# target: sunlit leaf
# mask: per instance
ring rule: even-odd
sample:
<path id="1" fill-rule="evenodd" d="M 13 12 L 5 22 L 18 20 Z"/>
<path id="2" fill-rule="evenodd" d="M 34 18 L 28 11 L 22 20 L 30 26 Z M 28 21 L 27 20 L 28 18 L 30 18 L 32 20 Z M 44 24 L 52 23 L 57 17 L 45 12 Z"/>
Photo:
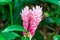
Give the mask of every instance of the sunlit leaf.
<path id="1" fill-rule="evenodd" d="M 54 40 L 60 40 L 60 35 L 55 35 L 53 39 Z"/>
<path id="2" fill-rule="evenodd" d="M 8 4 L 13 0 L 0 0 L 0 5 L 3 5 Z"/>
<path id="3" fill-rule="evenodd" d="M 0 34 L 0 40 L 6 40 L 2 34 Z"/>
<path id="4" fill-rule="evenodd" d="M 60 1 L 58 0 L 43 0 L 46 2 L 55 4 L 60 6 Z"/>
<path id="5" fill-rule="evenodd" d="M 11 25 L 7 27 L 7 28 L 2 31 L 2 32 L 6 32 L 15 31 L 25 31 L 25 30 L 22 26 L 18 25 Z"/>
<path id="6" fill-rule="evenodd" d="M 9 40 L 14 39 L 18 37 L 19 37 L 21 36 L 16 33 L 12 32 L 2 32 L 2 34 L 6 40 Z"/>

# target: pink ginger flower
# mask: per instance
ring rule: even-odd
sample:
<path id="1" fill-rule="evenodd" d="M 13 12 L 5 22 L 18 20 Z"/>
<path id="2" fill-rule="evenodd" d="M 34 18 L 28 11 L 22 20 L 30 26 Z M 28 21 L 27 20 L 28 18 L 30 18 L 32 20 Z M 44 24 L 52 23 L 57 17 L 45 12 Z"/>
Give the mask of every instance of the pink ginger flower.
<path id="1" fill-rule="evenodd" d="M 42 8 L 40 8 L 40 6 L 33 7 L 32 10 L 28 8 L 30 7 L 26 6 L 22 11 L 21 15 L 23 22 L 23 27 L 27 30 L 29 31 L 31 39 L 33 37 L 37 28 L 39 24 L 40 21 L 41 23 L 42 17 Z M 26 35 L 26 32 L 23 32 L 24 35 Z"/>

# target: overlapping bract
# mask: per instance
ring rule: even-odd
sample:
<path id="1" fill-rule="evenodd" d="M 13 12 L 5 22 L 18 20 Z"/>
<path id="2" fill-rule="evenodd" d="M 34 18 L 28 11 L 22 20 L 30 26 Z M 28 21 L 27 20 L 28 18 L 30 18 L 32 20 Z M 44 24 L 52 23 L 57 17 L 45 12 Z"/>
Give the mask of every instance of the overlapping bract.
<path id="1" fill-rule="evenodd" d="M 36 28 L 37 29 L 39 22 L 41 22 L 42 16 L 42 8 L 39 6 L 34 7 L 31 9 L 30 10 L 28 6 L 27 6 L 22 10 L 21 17 L 23 21 L 23 27 L 27 30 L 28 30 L 31 35 L 31 37 L 33 37 L 35 33 Z M 25 35 L 26 35 L 26 32 L 22 33 Z"/>

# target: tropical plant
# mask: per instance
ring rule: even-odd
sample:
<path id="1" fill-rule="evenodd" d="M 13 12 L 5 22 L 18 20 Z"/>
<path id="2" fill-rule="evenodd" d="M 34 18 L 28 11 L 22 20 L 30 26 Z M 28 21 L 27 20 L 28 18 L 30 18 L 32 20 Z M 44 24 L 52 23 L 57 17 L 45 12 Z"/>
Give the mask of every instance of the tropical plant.
<path id="1" fill-rule="evenodd" d="M 40 21 L 37 23 L 40 25 L 37 26 L 36 24 L 37 27 L 34 31 L 33 29 L 34 33 L 33 31 L 34 36 L 31 38 L 31 40 L 60 40 L 60 0 L 0 0 L 0 40 L 30 40 L 30 37 L 32 36 L 28 37 L 30 36 L 26 36 L 29 34 L 29 30 L 31 29 L 27 30 L 26 31 L 25 25 L 24 27 L 23 22 L 26 21 L 26 20 L 24 20 L 23 19 L 23 15 L 24 17 L 25 18 L 24 14 L 27 13 L 25 14 L 27 15 L 28 10 L 24 13 L 23 13 L 22 9 L 23 11 L 24 9 L 27 5 L 29 9 L 30 14 L 28 15 L 32 18 L 33 18 L 32 21 L 35 21 L 33 23 L 32 24 L 36 21 L 33 20 L 37 19 L 34 17 L 32 17 L 36 14 L 31 12 L 30 11 L 34 11 L 33 10 L 37 8 L 36 6 L 42 7 L 42 14 L 38 13 L 37 15 L 36 13 L 37 16 L 42 15 L 41 19 L 40 17 L 39 17 L 41 20 L 42 21 L 38 20 L 35 22 Z M 26 35 L 25 37 L 23 33 L 24 32 L 26 32 Z M 38 8 L 39 10 L 38 11 L 40 12 L 41 11 L 40 8 Z M 29 15 L 32 14 L 34 15 L 32 16 Z M 31 21 L 28 17 L 27 21 L 28 19 Z M 28 27 L 29 29 L 31 25 Z M 33 8 L 34 6 L 34 9 Z"/>

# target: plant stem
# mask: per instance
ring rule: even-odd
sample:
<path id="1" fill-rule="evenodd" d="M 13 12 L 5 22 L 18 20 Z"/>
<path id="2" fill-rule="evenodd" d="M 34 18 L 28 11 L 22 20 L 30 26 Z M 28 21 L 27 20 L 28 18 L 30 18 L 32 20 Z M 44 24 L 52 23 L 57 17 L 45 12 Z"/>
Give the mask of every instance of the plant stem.
<path id="1" fill-rule="evenodd" d="M 12 6 L 14 5 L 10 4 L 10 13 L 11 25 L 13 24 L 13 20 L 12 13 Z"/>
<path id="2" fill-rule="evenodd" d="M 47 28 L 53 31 L 55 31 L 55 29 L 51 27 L 47 26 L 44 26 Z"/>
<path id="3" fill-rule="evenodd" d="M 49 36 L 48 36 L 47 40 L 50 40 L 55 34 L 55 32 L 54 32 Z"/>

